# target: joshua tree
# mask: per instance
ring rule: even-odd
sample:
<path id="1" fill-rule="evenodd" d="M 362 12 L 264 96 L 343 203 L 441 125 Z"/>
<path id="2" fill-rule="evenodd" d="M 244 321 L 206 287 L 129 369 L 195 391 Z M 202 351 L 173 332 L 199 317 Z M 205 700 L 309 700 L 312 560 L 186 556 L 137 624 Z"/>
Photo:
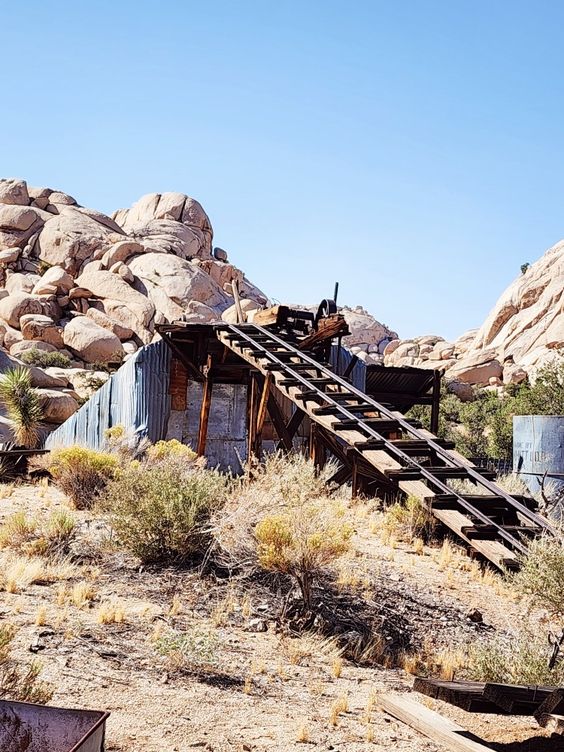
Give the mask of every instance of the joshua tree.
<path id="1" fill-rule="evenodd" d="M 39 394 L 31 385 L 31 375 L 28 368 L 18 367 L 6 371 L 0 378 L 0 402 L 6 407 L 8 416 L 12 423 L 12 431 L 16 442 L 21 446 L 33 448 L 38 444 L 40 435 L 39 431 L 43 415 Z"/>

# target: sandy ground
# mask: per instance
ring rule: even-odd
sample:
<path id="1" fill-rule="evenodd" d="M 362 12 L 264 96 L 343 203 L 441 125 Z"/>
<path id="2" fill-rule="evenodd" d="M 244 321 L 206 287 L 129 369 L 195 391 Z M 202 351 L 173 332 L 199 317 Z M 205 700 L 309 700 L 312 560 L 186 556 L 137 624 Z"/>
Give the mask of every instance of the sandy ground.
<path id="1" fill-rule="evenodd" d="M 81 524 L 77 552 L 95 556 L 74 568 L 66 581 L 26 586 L 16 593 L 0 592 L 0 618 L 20 627 L 15 642 L 15 655 L 24 662 L 38 657 L 43 665 L 42 677 L 56 688 L 50 704 L 108 710 L 112 713 L 107 724 L 107 750 L 126 752 L 182 752 L 189 750 L 242 750 L 250 752 L 314 749 L 354 752 L 358 750 L 436 751 L 440 747 L 377 709 L 377 692 L 409 691 L 414 677 L 397 668 L 362 667 L 336 660 L 335 652 L 322 644 L 283 635 L 270 617 L 272 604 L 260 589 L 249 591 L 193 572 L 141 568 L 123 553 L 90 545 L 99 534 L 99 524 L 86 513 L 73 512 Z M 419 555 L 409 545 L 384 545 L 368 524 L 371 510 L 358 507 L 357 556 L 348 563 L 349 586 L 361 589 L 368 598 L 381 599 L 405 624 L 415 647 L 431 641 L 436 648 L 461 646 L 487 637 L 495 630 L 507 630 L 524 618 L 525 608 L 497 577 L 484 577 L 466 556 L 427 548 Z M 414 695 L 506 752 L 534 752 L 562 749 L 560 742 L 546 739 L 531 718 L 475 715 Z M 214 633 L 214 670 L 200 675 L 177 670 L 155 649 L 159 638 L 172 629 L 182 632 L 196 628 Z M 0 502 L 0 517 L 19 509 L 45 514 L 67 502 L 54 487 L 28 486 L 5 490 Z M 81 607 L 72 602 L 72 586 L 87 581 L 92 585 L 93 599 Z M 100 623 L 100 610 L 109 604 L 125 613 L 122 623 Z M 477 608 L 484 617 L 478 625 L 467 616 Z M 336 702 L 347 708 L 335 718 L 330 718 Z"/>

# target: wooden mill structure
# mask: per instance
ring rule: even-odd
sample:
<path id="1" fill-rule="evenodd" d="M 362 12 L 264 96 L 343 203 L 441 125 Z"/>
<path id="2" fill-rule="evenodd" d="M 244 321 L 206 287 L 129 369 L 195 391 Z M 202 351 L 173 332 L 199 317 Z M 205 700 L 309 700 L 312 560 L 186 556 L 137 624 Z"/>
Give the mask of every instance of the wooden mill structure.
<path id="1" fill-rule="evenodd" d="M 422 376 L 431 381 L 431 390 L 407 393 L 401 385 L 401 369 L 394 375 L 383 368 L 385 388 L 378 387 L 378 380 L 363 391 L 352 384 L 347 369 L 340 376 L 329 365 L 332 342 L 348 334 L 347 324 L 330 301 L 324 301 L 317 315 L 280 306 L 256 313 L 252 323 L 205 325 L 178 323 L 159 327 L 159 331 L 191 378 L 204 384 L 196 451 L 204 455 L 214 383 L 246 383 L 248 387 L 248 454 L 260 457 L 266 421 L 274 427 L 279 447 L 289 451 L 294 448 L 296 433 L 305 423 L 308 427 L 310 457 L 321 467 L 331 455 L 337 462 L 337 469 L 328 482 L 337 485 L 351 481 L 353 494 L 400 492 L 417 497 L 436 518 L 473 549 L 500 568 L 517 568 L 518 558 L 532 538 L 553 531 L 550 522 L 537 513 L 534 499 L 508 493 L 495 483 L 493 472 L 478 468 L 458 452 L 452 443 L 436 437 L 440 376 L 433 372 Z M 397 407 L 419 403 L 432 404 L 432 432 L 423 428 L 418 421 L 408 419 Z M 473 490 L 460 491 L 460 479 Z M 291 411 L 281 409 L 281 404 L 291 406 Z"/>

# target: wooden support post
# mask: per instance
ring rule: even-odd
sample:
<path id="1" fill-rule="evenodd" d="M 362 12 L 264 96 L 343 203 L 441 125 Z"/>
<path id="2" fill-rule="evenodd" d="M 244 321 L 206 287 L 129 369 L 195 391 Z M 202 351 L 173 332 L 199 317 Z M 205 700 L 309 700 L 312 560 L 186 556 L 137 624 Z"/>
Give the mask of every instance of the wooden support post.
<path id="1" fill-rule="evenodd" d="M 441 372 L 437 370 L 434 370 L 433 375 L 432 400 L 431 410 L 430 431 L 437 436 L 439 427 L 440 397 L 441 391 Z"/>
<path id="2" fill-rule="evenodd" d="M 242 310 L 240 300 L 238 288 L 238 283 L 236 279 L 232 279 L 231 283 L 234 301 L 236 309 L 238 324 L 244 323 L 246 319 Z"/>
<path id="3" fill-rule="evenodd" d="M 260 459 L 262 452 L 262 433 L 267 412 L 268 399 L 270 395 L 270 391 L 272 380 L 272 374 L 269 373 L 265 379 L 257 373 L 257 397 L 260 389 L 260 399 L 258 402 L 253 452 L 257 459 Z"/>
<path id="4" fill-rule="evenodd" d="M 251 465 L 255 456 L 258 421 L 258 413 L 260 384 L 259 380 L 260 374 L 256 371 L 250 372 L 250 385 L 248 401 L 248 464 Z"/>
<path id="5" fill-rule="evenodd" d="M 197 448 L 197 455 L 202 456 L 205 454 L 212 394 L 213 382 L 211 373 L 211 369 L 213 364 L 212 356 L 208 354 L 208 358 L 205 377 L 200 415 Z"/>
<path id="6" fill-rule="evenodd" d="M 293 439 L 303 420 L 306 415 L 306 413 L 297 406 L 286 426 L 286 429 L 291 439 Z"/>
<path id="7" fill-rule="evenodd" d="M 318 425 L 312 422 L 310 430 L 310 444 L 309 442 L 310 458 L 314 464 L 316 471 L 321 471 L 325 465 L 326 459 L 326 450 L 324 445 L 318 435 Z"/>

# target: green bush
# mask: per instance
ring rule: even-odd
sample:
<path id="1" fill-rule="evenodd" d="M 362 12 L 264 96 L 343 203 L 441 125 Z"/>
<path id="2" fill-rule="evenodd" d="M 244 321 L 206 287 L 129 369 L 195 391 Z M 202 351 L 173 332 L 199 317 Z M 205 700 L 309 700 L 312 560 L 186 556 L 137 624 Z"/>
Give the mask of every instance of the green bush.
<path id="1" fill-rule="evenodd" d="M 46 352 L 34 347 L 22 353 L 19 357 L 20 360 L 28 365 L 44 368 L 51 367 L 70 368 L 71 364 L 70 358 L 64 354 L 56 351 Z"/>
<path id="2" fill-rule="evenodd" d="M 197 454 L 188 446 L 175 439 L 169 440 L 161 440 L 147 448 L 147 457 L 149 461 L 158 462 L 171 458 L 182 458 L 190 462 L 197 458 Z"/>
<path id="3" fill-rule="evenodd" d="M 119 468 L 118 458 L 111 454 L 90 449 L 81 446 L 75 445 L 70 447 L 55 450 L 50 454 L 48 462 L 48 469 L 59 487 L 69 498 L 77 509 L 86 509 L 91 508 L 93 504 L 105 487 L 109 480 L 115 476 Z"/>
<path id="4" fill-rule="evenodd" d="M 484 644 L 477 645 L 469 651 L 467 672 L 470 680 L 523 685 L 537 685 L 560 686 L 564 681 L 564 663 L 560 662 L 552 669 L 549 668 L 549 660 L 552 649 L 545 636 L 526 632 L 510 640 L 494 639 Z"/>
<path id="5" fill-rule="evenodd" d="M 559 357 L 539 370 L 534 386 L 527 381 L 520 384 L 506 386 L 504 395 L 500 397 L 496 392 L 475 389 L 473 401 L 463 402 L 444 388 L 441 398 L 438 436 L 455 442 L 459 451 L 469 457 L 484 456 L 501 459 L 511 459 L 513 434 L 512 420 L 514 415 L 537 415 L 564 414 L 564 357 Z M 428 429 L 430 421 L 430 408 L 426 406 L 416 406 L 409 412 L 410 416 L 421 420 Z"/>
<path id="6" fill-rule="evenodd" d="M 0 379 L 0 401 L 6 408 L 8 417 L 12 422 L 12 431 L 15 441 L 21 446 L 32 448 L 36 447 L 39 442 L 41 422 L 44 418 L 39 393 L 31 384 L 31 375 L 29 369 L 22 367 L 12 369 L 8 369 Z"/>
<path id="7" fill-rule="evenodd" d="M 187 463 L 184 458 L 170 457 L 153 464 L 142 463 L 135 461 L 124 467 L 108 484 L 101 505 L 108 513 L 121 544 L 145 562 L 186 562 L 203 553 L 209 544 L 210 536 L 207 525 L 211 512 L 222 504 L 227 490 L 227 479 L 216 471 L 203 468 L 196 463 Z"/>
<path id="8" fill-rule="evenodd" d="M 520 592 L 529 595 L 535 604 L 549 610 L 553 614 L 564 618 L 564 547 L 561 540 L 546 537 L 535 540 L 530 543 L 525 554 L 520 557 L 521 568 L 513 577 L 513 584 Z"/>

